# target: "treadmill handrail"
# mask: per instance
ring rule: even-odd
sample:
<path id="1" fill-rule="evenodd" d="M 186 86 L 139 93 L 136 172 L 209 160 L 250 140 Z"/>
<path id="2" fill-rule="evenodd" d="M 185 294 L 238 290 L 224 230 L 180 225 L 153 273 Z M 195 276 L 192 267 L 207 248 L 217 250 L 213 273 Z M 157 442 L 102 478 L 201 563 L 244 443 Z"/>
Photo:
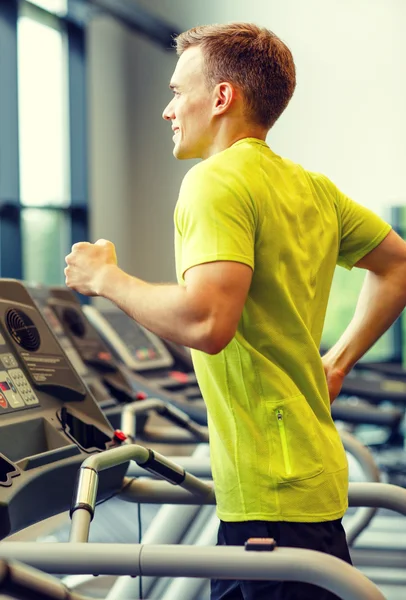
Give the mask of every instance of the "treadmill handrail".
<path id="1" fill-rule="evenodd" d="M 66 586 L 60 581 L 50 575 L 39 570 L 16 561 L 16 560 L 7 561 L 2 558 L 0 561 L 0 593 L 17 600 L 24 600 L 34 598 L 41 598 L 41 600 L 90 600 L 74 592 L 70 592 Z"/>
<path id="2" fill-rule="evenodd" d="M 88 542 L 90 523 L 93 517 L 95 508 L 99 475 L 99 471 L 113 467 L 131 460 L 136 461 L 139 465 L 175 485 L 179 485 L 190 493 L 191 498 L 194 494 L 194 504 L 198 498 L 203 501 L 208 498 L 214 498 L 214 492 L 212 486 L 186 472 L 183 468 L 164 456 L 150 449 L 134 444 L 125 444 L 117 448 L 110 449 L 89 457 L 82 463 L 76 483 L 70 514 L 71 519 L 70 542 Z"/>
<path id="3" fill-rule="evenodd" d="M 137 400 L 131 403 L 124 405 L 122 412 L 121 423 L 121 430 L 128 436 L 132 438 L 136 429 L 136 418 L 138 414 L 144 414 L 154 410 L 158 414 L 173 422 L 178 426 L 193 434 L 198 441 L 205 442 L 209 442 L 208 428 L 196 423 L 183 411 L 179 408 L 172 405 L 158 398 L 149 398 L 144 400 Z"/>
<path id="4" fill-rule="evenodd" d="M 360 466 L 367 481 L 372 482 L 380 482 L 380 472 L 372 454 L 369 449 L 365 446 L 353 435 L 346 430 L 340 429 L 339 432 L 345 450 L 354 457 Z M 347 545 L 352 546 L 358 536 L 369 524 L 377 512 L 377 507 L 365 507 L 363 506 L 351 517 L 349 522 L 346 526 Z"/>
<path id="5" fill-rule="evenodd" d="M 102 575 L 118 575 L 176 577 L 199 577 L 232 579 L 298 581 L 317 585 L 328 590 L 344 600 L 385 600 L 384 595 L 368 578 L 352 566 L 338 558 L 317 551 L 294 548 L 277 548 L 270 552 L 246 552 L 243 547 L 231 546 L 206 546 L 137 544 L 73 543 L 2 542 L 0 546 L 0 555 L 16 559 L 47 571 L 61 574 L 72 573 L 96 573 Z"/>
<path id="6" fill-rule="evenodd" d="M 186 504 L 215 504 L 214 494 L 197 500 L 184 490 L 177 486 L 173 486 L 164 481 L 160 481 L 144 478 L 133 480 L 125 477 L 123 481 L 123 489 L 117 497 L 125 501 L 132 502 Z M 406 516 L 406 489 L 390 484 L 372 482 L 356 483 L 350 482 L 349 487 L 348 498 L 349 506 L 363 506 L 385 508 L 395 511 Z M 206 481 L 209 486 L 212 482 Z"/>
<path id="7" fill-rule="evenodd" d="M 383 483 L 349 483 L 349 502 L 351 506 L 366 506 L 384 508 L 395 511 L 406 516 L 406 489 L 396 485 Z"/>

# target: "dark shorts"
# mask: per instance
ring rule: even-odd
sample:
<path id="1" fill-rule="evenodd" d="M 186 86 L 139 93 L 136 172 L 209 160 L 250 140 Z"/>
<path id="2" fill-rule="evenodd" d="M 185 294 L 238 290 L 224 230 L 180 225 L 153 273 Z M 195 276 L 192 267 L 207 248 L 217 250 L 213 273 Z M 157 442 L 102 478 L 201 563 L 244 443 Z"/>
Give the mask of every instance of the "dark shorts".
<path id="1" fill-rule="evenodd" d="M 345 532 L 340 519 L 333 521 L 314 523 L 279 522 L 256 521 L 230 523 L 221 521 L 218 534 L 218 545 L 243 545 L 249 537 L 270 537 L 275 539 L 278 546 L 302 548 L 320 551 L 337 557 L 351 564 L 351 560 L 346 540 Z M 297 582 L 211 580 L 211 600 L 329 600 L 340 600 L 337 596 L 327 591 L 313 585 Z"/>

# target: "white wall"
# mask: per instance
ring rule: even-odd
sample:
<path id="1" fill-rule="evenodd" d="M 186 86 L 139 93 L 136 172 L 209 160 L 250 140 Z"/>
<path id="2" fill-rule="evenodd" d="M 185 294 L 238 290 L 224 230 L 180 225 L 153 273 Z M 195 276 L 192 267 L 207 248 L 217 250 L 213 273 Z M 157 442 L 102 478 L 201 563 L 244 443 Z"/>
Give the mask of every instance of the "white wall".
<path id="1" fill-rule="evenodd" d="M 130 38 L 125 29 L 112 20 L 103 18 L 95 21 L 89 31 L 87 42 L 89 61 L 89 87 L 88 91 L 89 107 L 89 165 L 90 221 L 91 241 L 101 238 L 111 239 L 116 245 L 122 267 L 127 270 L 132 268 L 132 249 L 131 178 L 130 163 L 131 137 L 128 130 L 132 117 L 132 111 L 129 102 L 129 80 L 130 56 L 128 50 Z"/>
<path id="2" fill-rule="evenodd" d="M 173 213 L 182 179 L 193 163 L 189 161 L 177 161 L 173 156 L 173 146 L 171 125 L 162 118 L 163 109 L 173 97 L 168 85 L 177 60 L 174 52 L 162 50 L 144 38 L 133 36 L 130 47 L 132 62 L 129 74 L 132 117 L 128 125 L 131 137 L 132 219 L 135 235 L 133 241 L 133 259 L 137 275 L 152 281 L 162 281 L 175 280 L 174 253 Z"/>
<path id="3" fill-rule="evenodd" d="M 269 27 L 289 45 L 295 58 L 298 77 L 297 89 L 289 107 L 269 135 L 268 142 L 274 151 L 301 163 L 307 168 L 324 172 L 344 191 L 355 199 L 382 214 L 389 205 L 406 199 L 406 114 L 406 79 L 404 74 L 406 3 L 402 0 L 258 0 L 248 3 L 244 0 L 207 0 L 203 3 L 178 0 L 140 0 L 139 3 L 174 23 L 182 30 L 197 24 L 238 20 L 252 21 Z M 171 129 L 161 119 L 162 109 L 170 98 L 167 85 L 177 58 L 111 23 L 103 22 L 92 26 L 90 36 L 91 65 L 92 161 L 93 230 L 98 235 L 103 231 L 117 243 L 120 261 L 123 267 L 135 274 L 153 281 L 174 279 L 172 214 L 182 176 L 192 164 L 177 161 L 172 157 Z M 117 226 L 110 222 L 114 212 L 117 217 Z M 114 210 L 109 203 L 114 197 Z"/>
<path id="4" fill-rule="evenodd" d="M 89 156 L 91 213 L 90 220 L 91 239 L 105 238 L 115 242 L 120 266 L 133 274 L 150 281 L 175 281 L 173 241 L 173 212 L 180 183 L 192 163 L 177 163 L 172 154 L 173 145 L 171 128 L 162 118 L 163 109 L 171 97 L 168 84 L 176 62 L 176 54 L 161 49 L 143 37 L 135 35 L 111 19 L 103 17 L 93 21 L 88 33 L 89 73 Z"/>

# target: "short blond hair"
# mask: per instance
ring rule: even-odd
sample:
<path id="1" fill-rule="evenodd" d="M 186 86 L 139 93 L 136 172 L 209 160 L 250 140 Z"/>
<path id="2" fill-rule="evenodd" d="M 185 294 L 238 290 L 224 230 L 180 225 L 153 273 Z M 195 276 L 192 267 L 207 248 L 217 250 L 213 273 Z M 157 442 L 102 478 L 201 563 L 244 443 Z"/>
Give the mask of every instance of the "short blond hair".
<path id="1" fill-rule="evenodd" d="M 205 74 L 208 85 L 212 87 L 221 81 L 228 81 L 237 87 L 242 93 L 246 103 L 246 116 L 252 122 L 270 129 L 287 106 L 293 94 L 296 84 L 295 66 L 290 50 L 272 31 L 250 23 L 231 23 L 201 26 L 188 30 L 175 38 L 176 51 L 179 56 L 190 47 L 197 46 L 201 48 L 204 56 Z"/>

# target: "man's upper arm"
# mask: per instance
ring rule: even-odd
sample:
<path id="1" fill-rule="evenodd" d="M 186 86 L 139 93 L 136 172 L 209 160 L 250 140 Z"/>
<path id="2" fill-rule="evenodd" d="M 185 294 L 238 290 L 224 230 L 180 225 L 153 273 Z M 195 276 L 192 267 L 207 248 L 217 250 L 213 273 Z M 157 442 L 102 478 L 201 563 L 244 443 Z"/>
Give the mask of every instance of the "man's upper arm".
<path id="1" fill-rule="evenodd" d="M 207 314 L 207 320 L 209 328 L 208 352 L 213 354 L 222 350 L 231 340 L 234 336 L 243 311 L 251 283 L 253 271 L 250 266 L 243 263 L 228 261 L 216 261 L 195 266 L 187 270 L 184 276 L 186 286 L 192 302 L 203 314 Z"/>
<path id="2" fill-rule="evenodd" d="M 384 275 L 388 272 L 399 267 L 405 268 L 406 262 L 406 242 L 397 234 L 392 229 L 380 244 L 358 261 L 354 266 L 368 270 L 380 275 Z"/>

